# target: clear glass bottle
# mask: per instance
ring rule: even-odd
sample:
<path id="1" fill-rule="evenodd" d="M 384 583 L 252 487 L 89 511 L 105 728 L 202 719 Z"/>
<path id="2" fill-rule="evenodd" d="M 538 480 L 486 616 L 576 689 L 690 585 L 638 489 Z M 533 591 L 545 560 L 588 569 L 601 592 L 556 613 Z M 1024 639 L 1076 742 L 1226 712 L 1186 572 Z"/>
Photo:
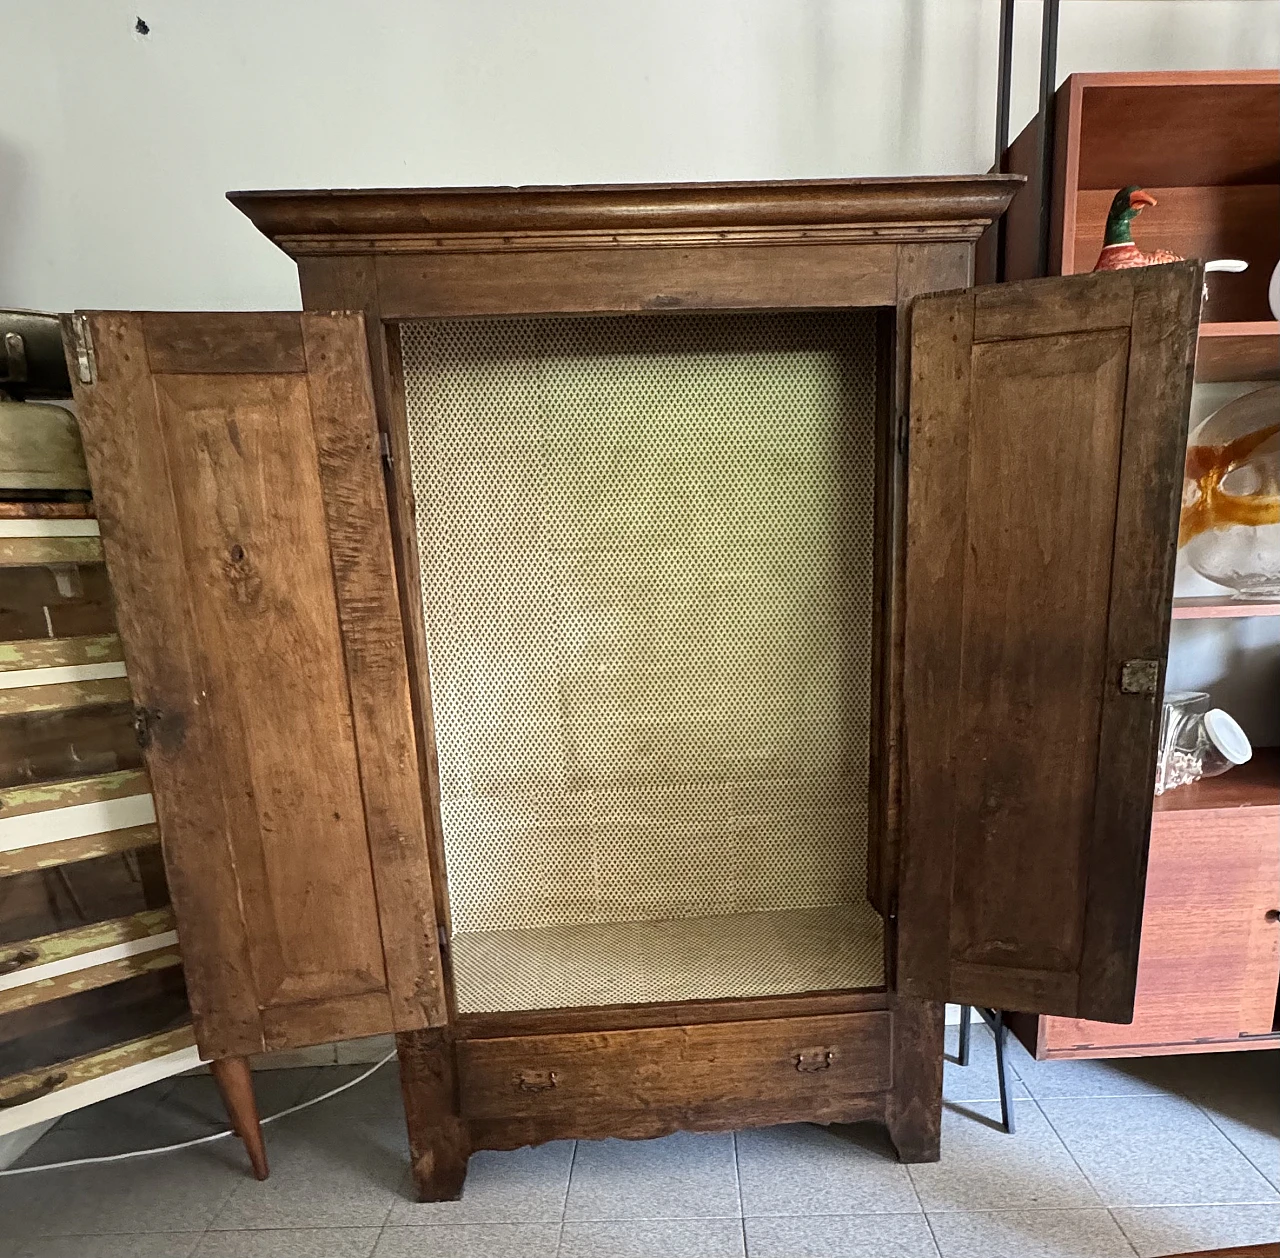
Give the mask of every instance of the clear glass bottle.
<path id="1" fill-rule="evenodd" d="M 1163 707 L 1155 788 L 1156 795 L 1206 777 L 1215 776 L 1249 760 L 1252 754 L 1251 743 L 1240 726 L 1225 710 L 1209 707 L 1209 695 L 1204 692 L 1185 691 L 1166 693 Z"/>

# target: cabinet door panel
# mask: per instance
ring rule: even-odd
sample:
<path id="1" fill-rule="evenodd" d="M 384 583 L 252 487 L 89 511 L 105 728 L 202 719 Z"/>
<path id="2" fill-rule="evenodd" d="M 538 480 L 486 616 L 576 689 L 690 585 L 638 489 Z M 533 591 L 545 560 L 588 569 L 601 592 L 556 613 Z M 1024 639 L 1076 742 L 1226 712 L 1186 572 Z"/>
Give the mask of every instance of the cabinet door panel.
<path id="1" fill-rule="evenodd" d="M 176 315 L 96 314 L 78 317 L 94 352 L 93 380 L 77 384 L 77 401 L 129 672 L 137 701 L 200 1047 L 207 1056 L 240 1053 L 439 1024 L 445 1013 L 404 649 L 361 316 L 337 314 Z"/>
<path id="2" fill-rule="evenodd" d="M 904 838 L 900 895 L 899 988 L 915 996 L 1113 1021 L 1131 1018 L 1152 793 L 1157 712 L 1168 639 L 1178 509 L 1201 279 L 1198 265 L 1185 263 L 1110 274 L 1047 279 L 922 298 L 913 307 L 906 563 Z"/>

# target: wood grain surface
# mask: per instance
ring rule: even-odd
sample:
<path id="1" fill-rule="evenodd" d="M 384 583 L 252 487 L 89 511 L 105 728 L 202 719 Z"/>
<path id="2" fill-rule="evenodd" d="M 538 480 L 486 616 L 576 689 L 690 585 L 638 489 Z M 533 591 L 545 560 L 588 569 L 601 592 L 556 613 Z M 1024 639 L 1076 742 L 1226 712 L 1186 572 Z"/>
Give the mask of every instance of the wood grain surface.
<path id="1" fill-rule="evenodd" d="M 421 812 L 402 808 L 416 790 L 416 748 L 391 704 L 384 731 L 369 732 L 368 705 L 404 669 L 394 585 L 370 593 L 353 574 L 361 563 L 385 579 L 391 568 L 385 510 L 378 528 L 381 479 L 361 320 L 289 315 L 201 316 L 88 315 L 99 378 L 79 387 L 80 412 L 129 671 L 136 693 L 199 1041 L 206 1056 L 232 1055 L 423 1025 L 442 1014 L 434 920 L 404 911 L 431 883 L 411 873 L 426 858 Z M 306 331 L 315 337 L 314 361 L 298 362 Z"/>
<path id="2" fill-rule="evenodd" d="M 1182 264 L 1112 276 L 1041 280 L 919 300 L 914 310 L 906 579 L 906 811 L 899 935 L 899 986 L 905 993 L 1003 1008 L 1125 1019 L 1131 1010 L 1154 756 L 1156 696 L 1121 690 L 1123 661 L 1143 658 L 1162 671 L 1169 627 L 1177 507 L 1194 346 L 1198 266 Z"/>

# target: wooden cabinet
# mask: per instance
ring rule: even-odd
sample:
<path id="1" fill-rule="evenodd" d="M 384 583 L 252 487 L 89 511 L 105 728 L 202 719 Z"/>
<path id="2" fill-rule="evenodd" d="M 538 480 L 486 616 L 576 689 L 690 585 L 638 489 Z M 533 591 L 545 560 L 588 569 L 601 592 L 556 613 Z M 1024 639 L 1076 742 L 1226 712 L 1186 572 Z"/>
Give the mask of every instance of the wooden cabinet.
<path id="1" fill-rule="evenodd" d="M 1181 467 L 1201 277 L 1197 264 L 970 290 L 974 245 L 1017 185 L 1001 177 L 763 184 L 236 194 L 231 199 L 299 263 L 306 315 L 75 315 L 68 349 L 140 713 L 202 1045 L 219 1052 L 396 1029 L 417 1184 L 428 1199 L 457 1195 L 470 1152 L 570 1136 L 633 1135 L 801 1120 L 883 1120 L 904 1160 L 937 1158 L 941 1107 L 942 1003 L 955 998 L 1071 1017 L 1125 1019 L 1131 1014 Z"/>

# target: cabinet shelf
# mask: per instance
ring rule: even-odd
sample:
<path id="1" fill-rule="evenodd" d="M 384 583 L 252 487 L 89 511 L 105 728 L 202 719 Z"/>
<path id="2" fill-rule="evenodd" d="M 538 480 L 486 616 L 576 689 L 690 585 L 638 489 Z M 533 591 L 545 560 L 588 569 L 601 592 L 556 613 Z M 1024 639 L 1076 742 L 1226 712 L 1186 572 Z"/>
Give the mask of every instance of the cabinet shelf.
<path id="1" fill-rule="evenodd" d="M 1239 600 L 1225 594 L 1174 598 L 1172 618 L 1178 620 L 1257 617 L 1262 616 L 1280 616 L 1280 601 L 1249 601 Z"/>
<path id="2" fill-rule="evenodd" d="M 1174 789 L 1154 799 L 1155 812 L 1191 811 L 1259 807 L 1280 806 L 1280 748 L 1258 748 L 1249 762 L 1221 775 Z"/>
<path id="3" fill-rule="evenodd" d="M 1201 326 L 1197 354 L 1196 381 L 1210 383 L 1280 379 L 1280 322 L 1270 321 L 1226 322 L 1206 323 Z"/>

